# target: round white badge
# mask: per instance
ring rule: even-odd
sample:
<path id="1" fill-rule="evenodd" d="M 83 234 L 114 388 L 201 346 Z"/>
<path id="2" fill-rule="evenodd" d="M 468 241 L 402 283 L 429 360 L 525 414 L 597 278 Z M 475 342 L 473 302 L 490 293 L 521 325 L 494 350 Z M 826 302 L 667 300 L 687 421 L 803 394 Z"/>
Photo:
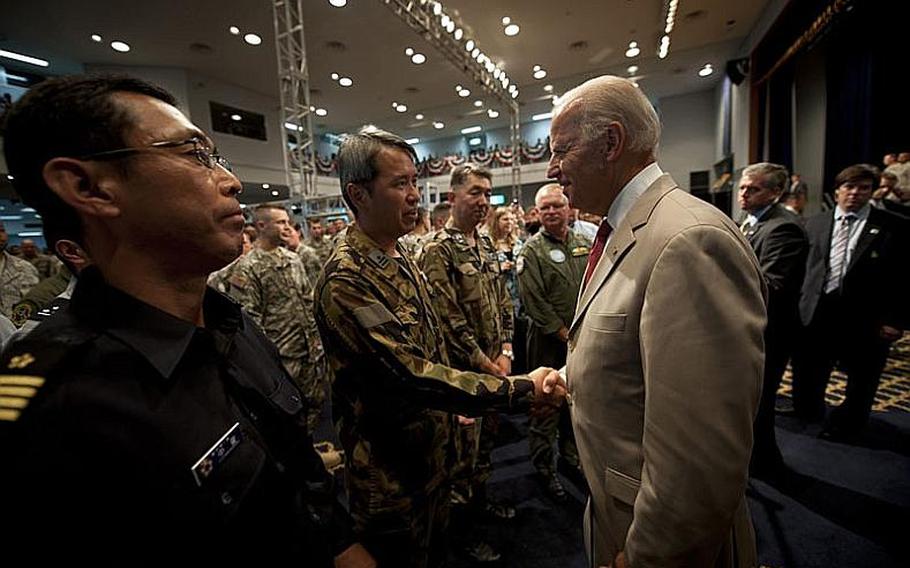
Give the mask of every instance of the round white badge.
<path id="1" fill-rule="evenodd" d="M 566 257 L 563 251 L 556 249 L 552 249 L 554 250 L 550 250 L 549 255 L 552 260 L 557 263 L 561 263 L 565 261 Z"/>

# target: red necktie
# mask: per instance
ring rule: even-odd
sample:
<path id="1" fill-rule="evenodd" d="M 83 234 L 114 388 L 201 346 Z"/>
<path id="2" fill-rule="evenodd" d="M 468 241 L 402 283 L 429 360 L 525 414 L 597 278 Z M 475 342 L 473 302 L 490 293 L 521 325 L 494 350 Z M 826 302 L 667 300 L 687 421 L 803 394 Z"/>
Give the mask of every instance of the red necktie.
<path id="1" fill-rule="evenodd" d="M 586 287 L 595 268 L 604 251 L 606 242 L 612 230 L 612 228 L 605 218 L 599 226 L 588 260 L 584 280 L 584 286 Z"/>

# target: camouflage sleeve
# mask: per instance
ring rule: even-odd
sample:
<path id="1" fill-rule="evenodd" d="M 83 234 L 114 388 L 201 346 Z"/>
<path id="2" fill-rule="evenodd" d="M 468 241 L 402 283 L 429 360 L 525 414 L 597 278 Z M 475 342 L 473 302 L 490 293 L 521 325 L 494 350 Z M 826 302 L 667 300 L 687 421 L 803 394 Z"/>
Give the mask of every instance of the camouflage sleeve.
<path id="1" fill-rule="evenodd" d="M 264 312 L 264 300 L 260 281 L 253 272 L 249 263 L 243 262 L 237 266 L 230 280 L 229 295 L 238 302 L 254 321 L 262 328 Z"/>
<path id="2" fill-rule="evenodd" d="M 26 296 L 31 289 L 33 287 L 38 284 L 40 279 L 38 271 L 34 266 L 29 263 L 29 264 L 23 266 L 23 270 L 21 278 L 19 280 L 19 286 L 20 298 Z"/>
<path id="3" fill-rule="evenodd" d="M 415 321 L 406 324 L 383 304 L 374 292 L 353 276 L 336 274 L 317 291 L 319 295 L 318 320 L 326 344 L 338 350 L 332 355 L 345 361 L 368 361 L 371 370 L 375 369 L 375 380 L 382 381 L 381 389 L 399 391 L 402 396 L 431 408 L 466 415 L 479 415 L 489 411 L 524 408 L 532 399 L 534 390 L 533 382 L 525 375 L 503 378 L 473 372 L 457 370 L 427 359 L 422 348 L 411 340 L 407 325 L 419 326 L 427 323 Z"/>
<path id="4" fill-rule="evenodd" d="M 554 334 L 565 324 L 552 307 L 552 303 L 546 296 L 541 264 L 538 258 L 531 247 L 525 246 L 520 257 L 522 264 L 518 272 L 519 292 L 522 305 L 534 324 L 543 330 L 547 334 Z"/>
<path id="5" fill-rule="evenodd" d="M 455 268 L 450 261 L 445 247 L 436 241 L 425 246 L 419 262 L 421 268 L 436 291 L 433 299 L 435 309 L 441 317 L 444 334 L 448 339 L 447 345 L 451 351 L 456 353 L 457 358 L 462 361 L 468 361 L 474 369 L 481 368 L 481 364 L 489 359 L 480 346 L 466 315 L 462 309 L 452 278 Z"/>
<path id="6" fill-rule="evenodd" d="M 514 334 L 514 307 L 505 279 L 501 277 L 497 277 L 497 282 L 501 299 L 500 304 L 500 308 L 502 323 L 502 343 L 512 343 Z"/>
<path id="7" fill-rule="evenodd" d="M 322 264 L 315 250 L 309 246 L 301 245 L 298 251 L 298 255 L 302 262 L 307 277 L 310 283 L 313 283 L 317 281 L 322 270 Z"/>

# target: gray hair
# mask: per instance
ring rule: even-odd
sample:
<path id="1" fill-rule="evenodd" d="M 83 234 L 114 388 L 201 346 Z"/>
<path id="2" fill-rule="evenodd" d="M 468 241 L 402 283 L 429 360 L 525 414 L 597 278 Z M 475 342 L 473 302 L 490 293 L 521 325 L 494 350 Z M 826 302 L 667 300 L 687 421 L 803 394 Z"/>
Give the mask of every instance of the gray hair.
<path id="1" fill-rule="evenodd" d="M 581 138 L 583 142 L 589 142 L 603 135 L 610 123 L 617 122 L 623 126 L 626 134 L 626 149 L 630 151 L 656 153 L 661 131 L 660 121 L 652 104 L 635 84 L 624 78 L 609 75 L 605 75 L 590 80 L 572 89 L 559 98 L 553 112 L 553 120 L 569 106 L 576 102 L 582 105 L 581 130 Z"/>
<path id="2" fill-rule="evenodd" d="M 348 184 L 363 184 L 369 193 L 372 189 L 370 185 L 378 174 L 375 162 L 376 157 L 384 147 L 399 149 L 408 154 L 416 164 L 417 156 L 415 149 L 402 138 L 395 134 L 380 129 L 372 125 L 368 125 L 361 128 L 357 133 L 345 135 L 336 158 L 337 167 L 339 172 L 342 196 L 346 204 L 356 216 L 357 211 L 348 194 L 347 189 Z"/>
<path id="3" fill-rule="evenodd" d="M 467 183 L 469 175 L 474 175 L 492 182 L 492 171 L 487 167 L 469 162 L 453 168 L 450 180 L 450 188 L 460 187 Z"/>
<path id="4" fill-rule="evenodd" d="M 546 196 L 551 194 L 560 196 L 564 204 L 568 205 L 568 199 L 560 185 L 556 183 L 548 183 L 539 188 L 535 196 L 535 205 L 539 207 L 539 202 Z"/>
<path id="5" fill-rule="evenodd" d="M 745 167 L 741 176 L 748 176 L 762 185 L 765 189 L 769 189 L 777 191 L 786 191 L 789 180 L 789 174 L 787 168 L 781 165 L 767 162 L 760 162 Z"/>

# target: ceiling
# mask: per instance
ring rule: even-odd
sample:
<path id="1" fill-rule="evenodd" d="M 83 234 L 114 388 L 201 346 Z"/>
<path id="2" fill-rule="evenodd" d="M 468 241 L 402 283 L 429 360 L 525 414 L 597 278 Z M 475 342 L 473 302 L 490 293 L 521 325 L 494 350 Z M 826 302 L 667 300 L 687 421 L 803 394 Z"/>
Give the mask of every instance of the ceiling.
<path id="1" fill-rule="evenodd" d="M 741 55 L 741 45 L 767 6 L 769 0 L 680 0 L 669 56 L 661 61 L 655 55 L 664 24 L 664 0 L 448 0 L 444 8 L 467 24 L 467 34 L 519 84 L 522 120 L 551 108 L 551 101 L 543 86 L 552 83 L 556 95 L 589 77 L 605 73 L 626 74 L 628 65 L 639 65 L 638 83 L 652 99 L 710 88 L 720 80 L 725 62 Z M 0 48 L 27 53 L 50 61 L 49 74 L 77 73 L 84 64 L 179 67 L 256 91 L 279 101 L 272 3 L 266 0 L 208 0 L 143 2 L 126 0 L 88 0 L 80 2 L 30 0 L 6 3 L 0 23 Z M 314 117 L 318 131 L 342 132 L 370 122 L 412 138 L 430 139 L 456 135 L 461 127 L 479 124 L 488 129 L 508 126 L 507 112 L 492 120 L 484 112 L 495 101 L 479 97 L 469 78 L 397 18 L 381 0 L 350 0 L 345 8 L 334 8 L 325 0 L 304 0 L 305 28 L 313 104 L 328 111 L 327 117 Z M 506 37 L 501 20 L 506 15 L 522 28 L 518 36 Z M 427 63 L 413 65 L 403 51 L 408 46 L 426 55 Z M 343 88 L 329 77 L 333 71 L 353 79 L 353 87 Z M 631 60 L 623 55 L 631 39 L 639 43 L 642 53 Z M 249 31 L 261 35 L 264 42 L 253 48 L 240 38 Z M 123 40 L 131 46 L 129 53 L 116 53 L 107 44 L 113 40 Z M 707 62 L 714 64 L 715 74 L 702 79 L 696 72 Z M 33 71 L 38 68 L 0 59 L 11 70 Z M 549 74 L 543 81 L 532 78 L 533 65 L 541 65 Z M 454 86 L 463 85 L 474 91 L 470 97 L 460 98 Z M 407 104 L 408 113 L 394 112 L 392 102 Z M 435 119 L 447 125 L 441 131 L 431 127 Z M 233 24 L 242 30 L 240 37 L 228 33 Z M 89 39 L 94 32 L 104 37 L 102 44 Z M 425 114 L 425 120 L 414 119 L 417 112 Z M 480 98 L 483 108 L 473 105 Z"/>

